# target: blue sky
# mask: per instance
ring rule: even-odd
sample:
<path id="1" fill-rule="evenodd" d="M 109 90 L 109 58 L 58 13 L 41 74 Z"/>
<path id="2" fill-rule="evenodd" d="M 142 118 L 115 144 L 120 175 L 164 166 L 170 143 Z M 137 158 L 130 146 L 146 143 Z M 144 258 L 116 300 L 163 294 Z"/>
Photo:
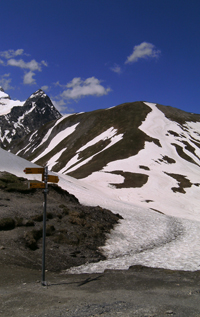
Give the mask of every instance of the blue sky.
<path id="1" fill-rule="evenodd" d="M 24 100 L 41 87 L 50 97 L 62 113 L 87 111 L 114 106 L 125 102 L 142 101 L 154 102 L 175 107 L 190 112 L 200 113 L 200 18 L 200 0 L 72 0 L 7 0 L 1 2 L 0 11 L 0 84 L 13 99 Z"/>

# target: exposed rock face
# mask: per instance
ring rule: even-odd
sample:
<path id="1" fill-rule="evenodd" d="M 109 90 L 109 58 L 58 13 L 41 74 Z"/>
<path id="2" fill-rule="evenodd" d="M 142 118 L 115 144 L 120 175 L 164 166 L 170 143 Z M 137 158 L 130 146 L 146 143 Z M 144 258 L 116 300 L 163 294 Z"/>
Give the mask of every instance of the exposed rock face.
<path id="1" fill-rule="evenodd" d="M 12 107 L 9 113 L 0 116 L 0 147 L 7 149 L 12 141 L 23 137 L 31 131 L 37 129 L 46 123 L 53 120 L 57 119 L 61 117 L 61 115 L 56 109 L 53 105 L 49 97 L 40 89 L 30 96 L 22 106 L 21 105 Z M 6 98 L 6 94 L 3 97 L 4 100 Z M 4 94 L 2 87 L 1 90 Z"/>

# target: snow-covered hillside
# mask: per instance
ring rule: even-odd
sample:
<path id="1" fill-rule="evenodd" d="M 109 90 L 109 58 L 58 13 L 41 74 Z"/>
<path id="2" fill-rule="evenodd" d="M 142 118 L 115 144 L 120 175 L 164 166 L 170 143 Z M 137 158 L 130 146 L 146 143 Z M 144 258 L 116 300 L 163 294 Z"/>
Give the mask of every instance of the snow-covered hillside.
<path id="1" fill-rule="evenodd" d="M 153 109 L 147 116 L 145 120 L 139 128 L 141 130 L 151 137 L 159 140 L 160 146 L 152 142 L 145 141 L 144 149 L 140 150 L 138 154 L 124 159 L 111 161 L 101 170 L 93 173 L 87 177 L 82 179 L 89 184 L 93 184 L 96 187 L 104 189 L 118 199 L 126 202 L 130 202 L 144 207 L 148 207 L 172 216 L 174 215 L 200 221 L 200 207 L 199 203 L 200 187 L 200 150 L 199 146 L 200 142 L 200 122 L 186 122 L 183 127 L 165 117 L 163 113 L 157 108 L 155 104 L 145 103 Z M 142 169 L 144 174 L 149 178 L 142 187 L 124 187 L 118 185 L 124 183 L 125 176 L 121 173 L 117 174 L 115 171 L 122 171 L 125 173 L 140 174 Z M 192 160 L 188 161 L 179 155 L 177 151 L 178 147 L 184 147 L 184 152 Z M 118 184 L 117 188 L 113 188 L 115 184 Z"/>
<path id="2" fill-rule="evenodd" d="M 115 269 L 126 269 L 132 265 L 140 264 L 152 267 L 159 267 L 171 269 L 193 270 L 198 270 L 200 265 L 200 223 L 194 213 L 191 220 L 185 219 L 185 214 L 181 217 L 180 212 L 176 218 L 176 205 L 174 205 L 174 218 L 141 206 L 132 202 L 126 202 L 124 198 L 117 195 L 117 189 L 113 188 L 112 191 L 108 191 L 106 187 L 95 187 L 82 180 L 78 180 L 66 175 L 58 174 L 60 180 L 59 185 L 77 197 L 82 204 L 89 205 L 98 205 L 109 209 L 116 213 L 120 213 L 124 218 L 108 237 L 107 243 L 102 249 L 108 260 L 69 269 L 69 272 L 73 273 L 90 272 L 103 272 L 106 268 Z M 23 171 L 25 167 L 37 166 L 36 165 L 10 153 L 0 149 L 0 171 L 8 171 L 16 175 L 30 178 L 41 179 L 41 175 L 26 175 Z M 168 200 L 172 199 L 169 194 Z"/>
<path id="3" fill-rule="evenodd" d="M 59 185 L 77 197 L 82 204 L 89 205 L 99 205 L 123 216 L 123 220 L 108 237 L 106 245 L 102 249 L 107 257 L 107 261 L 85 265 L 81 268 L 73 269 L 69 272 L 99 272 L 107 268 L 127 268 L 132 265 L 136 264 L 173 269 L 198 270 L 200 266 L 200 209 L 199 205 L 200 187 L 200 115 L 192 114 L 170 107 L 144 102 L 134 102 L 120 105 L 109 109 L 99 110 L 89 113 L 74 114 L 62 117 L 55 121 L 50 122 L 31 132 L 24 138 L 13 145 L 12 149 L 18 156 L 11 154 L 0 149 L 0 170 L 5 170 L 18 175 L 25 176 L 22 170 L 32 164 L 48 165 L 51 170 L 59 175 Z M 30 161 L 22 160 L 20 156 Z"/>
<path id="4" fill-rule="evenodd" d="M 41 165 L 46 164 L 54 171 L 81 179 L 86 183 L 106 192 L 117 200 L 119 200 L 173 216 L 174 215 L 190 219 L 200 220 L 199 196 L 200 192 L 200 120 L 199 116 L 179 111 L 174 120 L 166 113 L 171 111 L 171 117 L 175 115 L 177 109 L 165 107 L 162 112 L 156 104 L 146 102 L 121 105 L 114 108 L 88 114 L 79 114 L 63 117 L 46 128 L 41 129 L 29 134 L 26 143 L 19 148 L 17 154 Z"/>

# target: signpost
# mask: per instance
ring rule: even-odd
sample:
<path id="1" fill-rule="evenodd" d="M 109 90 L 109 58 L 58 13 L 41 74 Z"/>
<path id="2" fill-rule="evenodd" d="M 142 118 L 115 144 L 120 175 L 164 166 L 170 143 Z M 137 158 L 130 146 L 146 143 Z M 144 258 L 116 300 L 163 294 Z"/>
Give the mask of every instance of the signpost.
<path id="1" fill-rule="evenodd" d="M 47 202 L 48 186 L 48 182 L 58 183 L 59 179 L 58 176 L 52 175 L 48 175 L 48 167 L 46 166 L 43 168 L 25 168 L 24 172 L 27 174 L 42 174 L 42 183 L 32 182 L 30 184 L 30 188 L 43 188 L 44 197 L 43 212 L 43 243 L 42 262 L 42 280 L 41 284 L 44 286 L 46 286 L 45 275 L 45 250 L 46 230 L 46 212 Z"/>
<path id="2" fill-rule="evenodd" d="M 45 186 L 45 183 L 33 182 L 35 183 L 29 183 L 29 188 L 43 188 L 44 190 Z"/>
<path id="3" fill-rule="evenodd" d="M 48 175 L 47 177 L 47 181 L 50 182 L 54 183 L 58 183 L 59 179 L 58 176 L 52 175 Z M 44 182 L 44 173 L 42 179 Z"/>
<path id="4" fill-rule="evenodd" d="M 45 248 L 46 230 L 46 208 L 47 202 L 48 184 L 47 182 L 48 178 L 48 168 L 49 167 L 45 166 L 43 176 L 44 174 L 44 178 L 45 188 L 43 192 L 44 194 L 44 203 L 43 220 L 43 244 L 42 261 L 42 285 L 44 286 L 46 285 L 45 278 Z"/>
<path id="5" fill-rule="evenodd" d="M 44 172 L 44 168 L 25 168 L 24 172 L 27 174 L 43 174 Z"/>

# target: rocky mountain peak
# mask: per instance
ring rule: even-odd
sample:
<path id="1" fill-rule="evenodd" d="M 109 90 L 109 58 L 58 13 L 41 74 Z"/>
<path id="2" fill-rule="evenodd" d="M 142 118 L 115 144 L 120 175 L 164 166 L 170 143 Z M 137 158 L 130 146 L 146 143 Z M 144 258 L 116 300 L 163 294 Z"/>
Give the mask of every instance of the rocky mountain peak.
<path id="1" fill-rule="evenodd" d="M 39 89 L 28 98 L 25 102 L 20 105 L 13 101 L 13 108 L 10 104 L 9 110 L 0 116 L 0 137 L 1 147 L 6 148 L 12 141 L 23 137 L 30 132 L 39 128 L 46 123 L 57 119 L 61 117 L 61 115 L 55 107 L 49 97 L 45 94 L 43 90 Z M 4 100 L 8 95 L 2 92 Z"/>
<path id="2" fill-rule="evenodd" d="M 31 95 L 27 100 L 31 99 L 33 100 L 43 97 L 41 98 L 45 98 L 47 96 L 43 90 L 41 89 L 39 89 Z"/>

